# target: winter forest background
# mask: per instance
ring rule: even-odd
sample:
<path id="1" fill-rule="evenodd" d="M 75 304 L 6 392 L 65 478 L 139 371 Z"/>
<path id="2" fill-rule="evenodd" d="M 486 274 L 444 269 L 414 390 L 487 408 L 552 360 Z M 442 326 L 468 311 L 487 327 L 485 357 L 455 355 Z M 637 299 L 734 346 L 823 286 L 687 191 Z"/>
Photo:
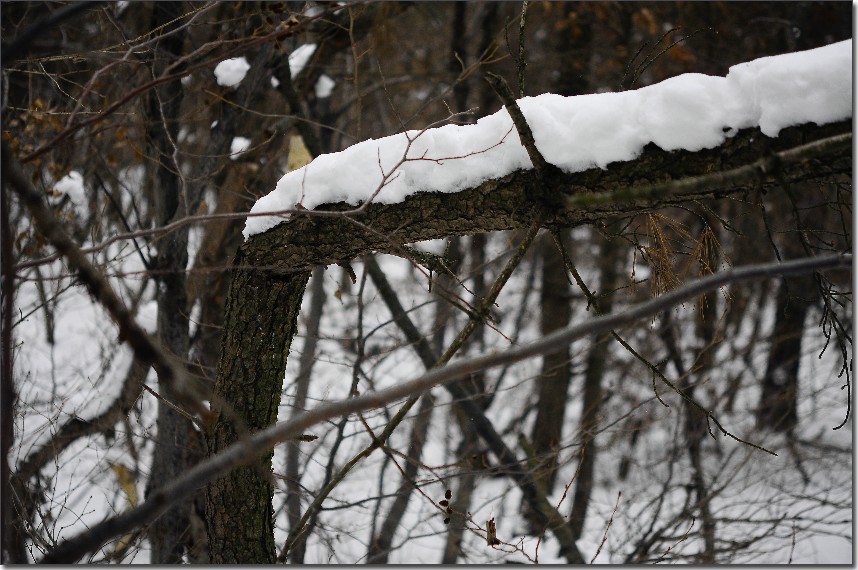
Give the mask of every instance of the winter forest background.
<path id="1" fill-rule="evenodd" d="M 224 449 L 251 449 L 252 434 L 331 402 L 354 401 L 405 383 L 444 362 L 509 352 L 572 325 L 626 310 L 708 274 L 765 263 L 852 253 L 851 121 L 796 125 L 771 138 L 746 128 L 713 149 L 666 152 L 651 143 L 636 160 L 574 175 L 538 169 L 455 194 L 416 196 L 397 206 L 321 206 L 316 213 L 294 209 L 288 223 L 244 241 L 245 213 L 285 175 L 320 155 L 411 129 L 475 122 L 502 109 L 502 86 L 485 80 L 486 71 L 505 79 L 514 97 L 554 93 L 565 96 L 627 91 L 690 72 L 723 77 L 737 63 L 829 45 L 852 37 L 852 4 L 840 2 L 357 3 L 247 2 L 2 3 L 2 343 L 3 561 L 389 563 L 593 562 L 598 563 L 852 563 L 852 283 L 850 270 L 813 271 L 733 283 L 522 360 L 470 371 L 441 386 L 310 421 L 267 454 L 260 447 L 238 466 L 214 467 Z M 161 490 L 197 472 L 217 475 L 153 511 Z M 558 187 L 569 195 L 611 196 L 565 209 L 539 189 Z M 613 191 L 656 184 L 668 190 L 628 199 Z M 688 192 L 670 183 L 710 176 Z M 711 183 L 720 171 L 740 174 Z M 740 169 L 765 159 L 766 168 Z"/>

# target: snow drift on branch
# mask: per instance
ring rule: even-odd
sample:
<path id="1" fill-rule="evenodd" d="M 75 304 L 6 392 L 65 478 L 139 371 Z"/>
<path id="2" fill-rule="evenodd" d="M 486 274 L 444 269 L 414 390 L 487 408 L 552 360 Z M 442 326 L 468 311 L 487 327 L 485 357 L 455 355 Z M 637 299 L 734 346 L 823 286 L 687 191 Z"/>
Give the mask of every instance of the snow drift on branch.
<path id="1" fill-rule="evenodd" d="M 843 120 L 852 115 L 852 39 L 804 52 L 762 58 L 731 67 L 726 77 L 686 74 L 633 91 L 567 97 L 551 94 L 521 98 L 518 103 L 533 131 L 536 143 L 546 160 L 569 173 L 635 159 L 650 141 L 663 149 L 695 151 L 718 146 L 740 129 L 758 126 L 765 135 L 775 138 L 782 128 L 811 122 L 821 124 Z M 310 210 L 324 203 L 345 202 L 355 206 L 369 200 L 382 203 L 397 203 L 420 191 L 451 193 L 474 187 L 488 179 L 499 178 L 517 170 L 533 168 L 505 108 L 473 125 L 448 125 L 423 131 L 411 131 L 356 144 L 343 151 L 317 157 L 313 162 L 282 177 L 273 192 L 257 201 L 250 213 L 275 212 L 293 208 L 297 203 Z M 281 216 L 248 217 L 243 234 L 246 238 L 267 230 L 289 218 Z"/>

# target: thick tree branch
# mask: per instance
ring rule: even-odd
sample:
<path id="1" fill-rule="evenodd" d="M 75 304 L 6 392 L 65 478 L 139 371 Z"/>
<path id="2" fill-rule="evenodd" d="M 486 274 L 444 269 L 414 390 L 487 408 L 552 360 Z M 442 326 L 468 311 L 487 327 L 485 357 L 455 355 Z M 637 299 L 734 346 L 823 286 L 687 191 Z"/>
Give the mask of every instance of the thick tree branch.
<path id="1" fill-rule="evenodd" d="M 687 189 L 680 193 L 649 193 L 631 201 L 596 203 L 573 207 L 560 206 L 546 213 L 528 197 L 528 189 L 538 183 L 535 171 L 516 171 L 502 178 L 489 180 L 474 188 L 451 194 L 418 193 L 397 204 L 370 204 L 359 211 L 344 203 L 321 206 L 315 210 L 296 212 L 292 219 L 250 239 L 242 246 L 247 264 L 265 270 L 287 273 L 309 270 L 316 264 L 326 265 L 356 258 L 372 251 L 394 251 L 404 243 L 484 232 L 527 227 L 542 216 L 542 226 L 567 227 L 602 221 L 610 216 L 636 214 L 664 206 L 706 198 L 721 197 L 751 190 L 757 182 L 757 177 Z M 808 142 L 851 132 L 851 122 L 842 122 L 821 127 L 810 125 L 786 129 L 775 139 L 768 139 L 755 128 L 743 131 L 717 148 L 694 152 L 683 151 L 665 152 L 651 144 L 637 160 L 571 174 L 553 171 L 544 180 L 562 203 L 566 196 L 589 195 L 680 181 L 687 177 L 733 169 L 750 164 L 771 153 L 800 147 Z M 826 154 L 824 163 L 812 157 L 802 162 L 785 162 L 781 171 L 788 180 L 826 180 L 835 175 L 850 176 L 852 169 L 851 152 L 840 147 L 822 142 Z M 343 222 L 354 224 L 344 232 Z"/>
<path id="2" fill-rule="evenodd" d="M 760 169 L 779 157 L 788 174 L 805 179 L 824 179 L 835 174 L 851 175 L 851 154 L 846 151 L 851 140 L 851 123 L 843 122 L 822 127 L 807 125 L 784 130 L 777 139 L 767 139 L 755 129 L 744 131 L 720 147 L 693 153 L 686 151 L 666 152 L 651 146 L 636 161 L 612 164 L 605 170 L 595 168 L 584 172 L 560 175 L 551 181 L 553 190 L 565 196 L 563 205 L 545 221 L 546 226 L 565 227 L 597 221 L 610 215 L 644 211 L 679 202 L 746 191 L 763 176 L 768 185 L 768 173 Z M 146 236 L 159 236 L 189 225 L 211 221 L 284 214 L 300 215 L 287 224 L 282 224 L 248 241 L 245 247 L 256 250 L 260 268 L 287 272 L 358 257 L 372 250 L 400 255 L 400 244 L 448 236 L 525 227 L 534 218 L 532 206 L 523 199 L 524 188 L 534 180 L 532 171 L 518 171 L 500 179 L 486 181 L 478 187 L 453 194 L 417 194 L 400 204 L 367 206 L 360 218 L 348 204 L 330 204 L 311 211 L 285 210 L 281 212 L 251 214 L 233 213 L 186 216 L 162 227 L 115 235 L 100 244 L 81 250 L 85 253 L 97 252 L 116 242 Z M 342 244 L 342 233 L 328 228 L 351 216 L 362 221 L 356 225 L 359 231 L 377 230 L 354 244 Z M 318 226 L 321 232 L 318 251 L 307 247 L 306 229 Z M 17 264 L 14 269 L 19 270 L 59 259 L 60 254 L 53 254 L 33 261 Z M 817 169 L 797 168 L 802 162 L 818 159 L 827 155 L 826 164 Z M 415 226 L 433 212 L 444 212 L 445 217 Z M 773 157 L 758 159 L 766 151 L 763 142 L 771 143 L 772 151 L 780 151 Z M 280 248 L 280 255 L 262 262 L 269 248 Z M 282 246 L 291 243 L 302 248 L 299 253 L 284 252 Z M 395 222 L 402 219 L 413 222 L 404 226 Z M 303 261 L 298 254 L 310 255 Z"/>
<path id="3" fill-rule="evenodd" d="M 565 197 L 566 208 L 582 208 L 620 204 L 657 199 L 672 196 L 681 196 L 696 192 L 716 190 L 758 181 L 763 182 L 769 177 L 777 177 L 786 165 L 806 161 L 850 149 L 852 142 L 852 132 L 825 138 L 762 158 L 752 163 L 729 170 L 662 183 L 618 189 L 610 192 L 579 194 Z"/>

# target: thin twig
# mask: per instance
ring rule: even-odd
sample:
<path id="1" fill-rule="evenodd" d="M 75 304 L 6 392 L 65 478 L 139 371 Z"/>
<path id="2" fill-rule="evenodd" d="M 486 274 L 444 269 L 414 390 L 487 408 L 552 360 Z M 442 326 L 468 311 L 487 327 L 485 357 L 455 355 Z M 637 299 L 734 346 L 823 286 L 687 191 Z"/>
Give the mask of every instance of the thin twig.
<path id="1" fill-rule="evenodd" d="M 620 500 L 622 492 L 619 491 L 616 503 L 609 520 L 606 526 L 603 537 L 598 547 L 596 552 L 590 562 L 592 565 L 600 553 L 605 542 L 606 542 L 609 530 L 613 522 L 614 516 L 617 510 Z"/>
<path id="2" fill-rule="evenodd" d="M 204 432 L 206 431 L 206 427 L 200 420 L 167 399 L 144 383 L 141 386 L 144 391 L 148 392 L 159 401 L 180 415 L 184 417 L 196 425 L 200 430 Z"/>
<path id="3" fill-rule="evenodd" d="M 672 549 L 683 542 L 688 539 L 689 535 L 695 524 L 696 520 L 693 516 L 689 528 L 685 532 L 683 536 L 672 545 L 668 547 L 665 551 L 655 562 L 657 564 L 666 558 Z"/>
<path id="4" fill-rule="evenodd" d="M 523 0 L 521 14 L 519 32 L 518 61 L 518 76 L 519 98 L 524 97 L 525 91 L 525 69 L 527 64 L 526 60 L 525 43 L 525 31 L 526 17 L 528 6 L 528 0 Z"/>

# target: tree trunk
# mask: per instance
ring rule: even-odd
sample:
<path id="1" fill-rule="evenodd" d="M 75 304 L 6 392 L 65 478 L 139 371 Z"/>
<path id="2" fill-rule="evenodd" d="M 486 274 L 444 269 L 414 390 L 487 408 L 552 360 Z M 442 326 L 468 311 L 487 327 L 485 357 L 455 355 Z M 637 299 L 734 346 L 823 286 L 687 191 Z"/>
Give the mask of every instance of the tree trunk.
<path id="1" fill-rule="evenodd" d="M 247 265 L 239 249 L 225 313 L 225 323 L 213 407 L 218 417 L 208 436 L 208 452 L 211 456 L 238 440 L 243 433 L 253 433 L 276 423 L 288 351 L 297 327 L 297 317 L 310 272 L 281 275 Z M 276 559 L 273 529 L 271 463 L 273 452 L 268 452 L 253 465 L 236 469 L 208 486 L 206 490 L 206 515 L 209 537 L 210 563 L 272 564 Z"/>
<path id="2" fill-rule="evenodd" d="M 537 413 L 531 438 L 537 469 L 534 476 L 545 494 L 549 495 L 556 477 L 558 456 L 566 407 L 568 389 L 571 378 L 571 363 L 569 357 L 569 347 L 543 356 L 542 369 L 537 382 L 539 396 L 537 404 Z M 570 288 L 562 253 L 550 235 L 544 235 L 540 250 L 542 261 L 541 334 L 545 336 L 568 325 L 571 318 Z"/>
<path id="3" fill-rule="evenodd" d="M 798 404 L 798 375 L 801 353 L 804 324 L 810 304 L 809 298 L 815 284 L 814 277 L 810 276 L 781 280 L 778 290 L 776 306 L 776 317 L 765 375 L 762 384 L 762 391 L 756 417 L 757 427 L 782 432 L 790 432 L 796 427 L 798 420 L 797 408 Z"/>
<path id="4" fill-rule="evenodd" d="M 2 546 L 0 557 L 2 564 L 27 564 L 25 521 L 32 521 L 32 508 L 26 508 L 31 501 L 24 501 L 25 486 L 19 482 L 14 486 L 10 464 L 12 447 L 15 440 L 15 409 L 18 404 L 12 364 L 14 340 L 12 323 L 15 292 L 13 261 L 13 236 L 9 202 L 9 191 L 4 178 L 0 196 L 0 265 L 2 269 L 2 298 L 0 298 L 2 325 L 0 329 L 0 350 L 3 354 L 0 359 L 0 422 L 0 484 L 2 489 L 0 515 L 3 519 L 0 523 Z M 17 494 L 18 500 L 11 500 Z"/>
<path id="5" fill-rule="evenodd" d="M 150 116 L 159 118 L 148 124 L 148 135 L 157 166 L 155 171 L 153 194 L 157 225 L 163 226 L 185 214 L 181 196 L 181 182 L 176 173 L 178 167 L 173 159 L 179 124 L 178 120 L 183 94 L 181 83 L 176 79 L 154 89 L 149 94 Z M 188 231 L 186 227 L 171 232 L 159 241 L 155 276 L 158 285 L 157 335 L 163 346 L 182 360 L 187 359 L 189 342 L 188 329 L 189 325 L 185 275 L 188 257 Z M 174 403 L 176 399 L 168 383 L 159 382 L 159 391 L 164 400 L 159 400 L 155 447 L 151 471 L 147 485 L 147 494 L 184 471 L 187 464 L 186 453 L 192 428 L 190 421 L 164 402 Z M 152 545 L 151 560 L 155 565 L 181 563 L 188 536 L 187 506 L 176 506 L 157 519 L 149 528 L 148 537 Z M 183 30 L 177 30 L 156 43 L 153 75 L 157 76 L 181 53 L 185 35 Z M 165 25 L 169 29 L 176 27 L 182 8 L 180 1 L 152 4 L 152 29 Z"/>
<path id="6" fill-rule="evenodd" d="M 597 455 L 597 449 L 594 438 L 598 427 L 598 418 L 603 397 L 602 385 L 608 356 L 608 349 L 612 335 L 608 333 L 594 338 L 587 357 L 584 379 L 582 410 L 579 428 L 580 443 L 584 449 L 577 475 L 569 519 L 569 523 L 575 535 L 580 537 L 583 532 L 595 477 L 595 466 Z M 600 287 L 602 294 L 598 296 L 599 306 L 594 308 L 600 314 L 608 314 L 612 312 L 616 282 L 618 277 L 617 264 L 620 253 L 625 251 L 616 243 L 606 239 L 600 249 Z"/>
<path id="7" fill-rule="evenodd" d="M 791 434 L 798 424 L 798 396 L 799 370 L 805 321 L 810 307 L 820 299 L 817 278 L 812 274 L 779 280 L 775 310 L 775 319 L 764 378 L 762 379 L 760 400 L 756 412 L 756 423 L 758 428 Z M 787 201 L 780 203 L 773 200 L 774 212 L 780 212 L 794 223 L 798 231 L 776 231 L 777 246 L 781 256 L 788 260 L 811 254 L 812 250 L 807 231 L 807 227 L 826 228 L 831 227 L 832 221 L 817 208 L 808 208 L 814 188 L 808 184 L 784 185 Z M 847 244 L 831 244 L 832 249 L 842 247 Z"/>

